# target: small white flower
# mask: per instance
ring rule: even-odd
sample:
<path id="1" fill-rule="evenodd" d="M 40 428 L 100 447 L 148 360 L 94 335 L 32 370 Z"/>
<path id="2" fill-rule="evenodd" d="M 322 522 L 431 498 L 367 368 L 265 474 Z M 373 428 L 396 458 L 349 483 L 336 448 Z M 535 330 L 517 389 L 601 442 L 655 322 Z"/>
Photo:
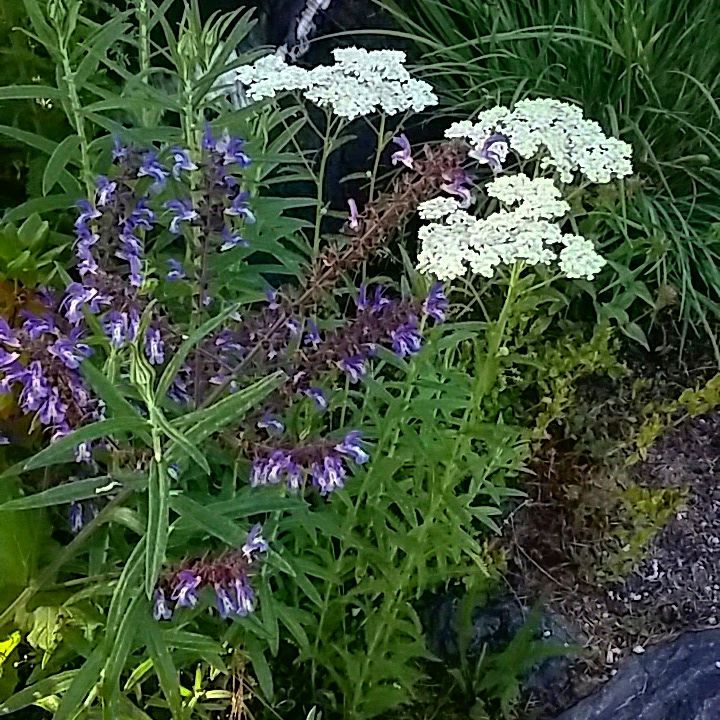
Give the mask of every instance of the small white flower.
<path id="1" fill-rule="evenodd" d="M 460 209 L 459 203 L 455 198 L 441 196 L 422 202 L 418 207 L 419 215 L 422 220 L 432 220 L 441 219 L 455 212 Z"/>

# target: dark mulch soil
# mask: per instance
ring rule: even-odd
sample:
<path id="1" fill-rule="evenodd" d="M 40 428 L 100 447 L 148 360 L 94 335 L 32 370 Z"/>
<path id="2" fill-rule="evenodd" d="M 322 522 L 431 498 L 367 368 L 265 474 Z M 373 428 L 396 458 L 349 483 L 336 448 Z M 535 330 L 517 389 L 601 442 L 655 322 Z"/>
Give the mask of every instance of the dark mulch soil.
<path id="1" fill-rule="evenodd" d="M 572 508 L 572 489 L 567 482 L 571 471 L 573 483 L 584 474 L 585 495 L 596 498 L 601 509 L 607 489 L 601 475 L 595 478 L 592 467 L 563 465 L 562 453 L 549 455 L 530 494 L 532 498 L 507 521 L 512 540 L 511 583 L 516 594 L 530 602 L 540 596 L 551 610 L 562 615 L 574 628 L 576 640 L 585 647 L 566 682 L 549 688 L 530 703 L 528 717 L 552 717 L 616 673 L 617 663 L 627 654 L 644 652 L 645 646 L 667 639 L 681 632 L 712 627 L 720 623 L 720 411 L 688 420 L 659 439 L 649 451 L 646 460 L 632 471 L 630 480 L 650 488 L 683 488 L 687 494 L 684 504 L 648 545 L 644 557 L 622 582 L 604 583 L 585 575 L 583 568 L 598 558 L 592 539 L 602 533 L 589 518 L 587 534 L 578 529 L 578 518 Z"/>

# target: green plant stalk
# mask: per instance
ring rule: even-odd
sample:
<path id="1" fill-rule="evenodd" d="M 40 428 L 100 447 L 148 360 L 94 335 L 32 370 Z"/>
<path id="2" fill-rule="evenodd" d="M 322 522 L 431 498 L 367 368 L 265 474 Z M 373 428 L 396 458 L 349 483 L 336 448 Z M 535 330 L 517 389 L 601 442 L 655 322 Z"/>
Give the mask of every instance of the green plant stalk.
<path id="1" fill-rule="evenodd" d="M 151 68 L 150 53 L 149 18 L 147 0 L 138 0 L 136 9 L 139 37 L 138 42 L 139 64 L 142 83 L 149 84 L 149 77 Z M 148 127 L 150 115 L 148 108 L 142 108 L 141 115 L 143 127 Z"/>
<path id="2" fill-rule="evenodd" d="M 500 353 L 515 298 L 516 287 L 524 265 L 521 261 L 517 261 L 512 265 L 506 296 L 498 320 L 488 329 L 488 349 L 485 361 L 478 375 L 478 383 L 482 398 L 489 393 L 497 380 L 500 363 Z"/>
<path id="3" fill-rule="evenodd" d="M 380 114 L 380 120 L 377 132 L 377 144 L 370 181 L 369 196 L 368 203 L 372 203 L 374 199 L 375 189 L 381 156 L 385 146 L 385 137 L 386 117 L 384 112 Z"/>
<path id="4" fill-rule="evenodd" d="M 324 186 L 327 163 L 333 148 L 334 143 L 342 127 L 342 121 L 334 125 L 332 115 L 328 112 L 325 132 L 323 138 L 323 145 L 318 172 L 316 180 L 317 189 L 316 200 L 316 212 L 312 246 L 313 250 L 313 256 L 318 256 L 320 247 L 321 231 L 322 219 L 325 213 L 324 202 Z"/>
<path id="5" fill-rule="evenodd" d="M 82 106 L 80 102 L 75 81 L 75 74 L 71 64 L 67 46 L 67 40 L 57 28 L 58 45 L 61 58 L 64 79 L 67 85 L 71 115 L 69 119 L 79 139 L 82 178 L 85 185 L 88 200 L 93 200 L 95 190 L 92 168 L 90 160 L 89 146 Z"/>

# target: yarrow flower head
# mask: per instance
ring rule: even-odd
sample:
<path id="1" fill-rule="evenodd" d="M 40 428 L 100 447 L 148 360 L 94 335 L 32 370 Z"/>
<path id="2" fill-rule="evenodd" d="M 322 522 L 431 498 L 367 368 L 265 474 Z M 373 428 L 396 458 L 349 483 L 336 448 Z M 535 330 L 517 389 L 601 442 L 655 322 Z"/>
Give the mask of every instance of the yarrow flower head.
<path id="1" fill-rule="evenodd" d="M 238 68 L 238 77 L 245 87 L 246 93 L 251 100 L 257 101 L 287 91 L 300 91 L 307 100 L 332 111 L 335 115 L 350 120 L 379 111 L 392 115 L 409 110 L 420 111 L 437 104 L 437 97 L 428 83 L 413 78 L 405 67 L 406 57 L 404 52 L 389 50 L 368 50 L 351 47 L 333 50 L 334 64 L 327 66 L 321 65 L 309 70 L 289 65 L 281 57 L 269 56 L 260 59 L 254 65 Z M 407 163 L 411 161 L 408 155 L 403 162 Z"/>
<path id="2" fill-rule="evenodd" d="M 418 258 L 418 269 L 442 280 L 454 279 L 465 274 L 468 268 L 480 275 L 491 277 L 499 265 L 522 260 L 530 264 L 548 264 L 559 261 L 560 270 L 569 277 L 586 277 L 590 280 L 606 262 L 592 249 L 592 244 L 575 235 L 563 234 L 556 220 L 563 217 L 570 209 L 551 179 L 530 177 L 519 175 L 498 177 L 487 185 L 487 194 L 501 201 L 504 207 L 486 218 L 475 218 L 457 204 L 452 212 L 449 204 L 430 201 L 420 206 L 420 215 L 436 220 L 421 227 L 419 233 L 422 245 Z M 558 253 L 557 247 L 562 245 L 566 248 Z"/>
<path id="3" fill-rule="evenodd" d="M 453 124 L 445 133 L 447 138 L 465 138 L 472 147 L 470 155 L 482 163 L 488 163 L 495 171 L 503 163 L 509 149 L 524 161 L 540 157 L 540 168 L 556 171 L 562 183 L 571 183 L 578 173 L 595 183 L 606 183 L 632 174 L 631 146 L 620 140 L 606 135 L 598 123 L 584 118 L 582 108 L 554 99 L 528 99 L 517 102 L 513 110 L 503 107 L 497 107 L 480 113 L 475 122 L 465 121 Z"/>

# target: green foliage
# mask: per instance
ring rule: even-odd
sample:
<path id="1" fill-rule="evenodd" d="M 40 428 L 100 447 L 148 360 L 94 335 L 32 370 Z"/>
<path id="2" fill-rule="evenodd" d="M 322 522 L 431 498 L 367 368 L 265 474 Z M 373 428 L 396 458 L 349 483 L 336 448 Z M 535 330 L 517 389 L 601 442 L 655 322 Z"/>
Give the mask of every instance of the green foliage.
<path id="1" fill-rule="evenodd" d="M 606 581 L 622 578 L 628 574 L 642 557 L 646 549 L 653 538 L 677 512 L 683 504 L 686 494 L 683 489 L 669 488 L 649 488 L 637 485 L 631 485 L 620 492 L 617 513 L 616 526 L 612 528 L 610 536 L 611 549 L 603 559 L 602 566 L 597 568 L 598 577 Z"/>
<path id="2" fill-rule="evenodd" d="M 720 279 L 717 269 L 720 245 L 712 225 L 720 215 L 716 189 L 720 172 L 720 112 L 716 102 L 720 72 L 720 53 L 714 40 L 720 29 L 719 19 L 713 5 L 692 0 L 555 1 L 503 0 L 483 4 L 470 0 L 390 0 L 384 3 L 417 44 L 426 70 L 453 113 L 465 114 L 528 96 L 560 97 L 578 103 L 589 115 L 633 145 L 638 175 L 618 191 L 603 188 L 595 197 L 586 192 L 576 202 L 588 212 L 579 229 L 601 243 L 614 271 L 626 273 L 627 277 L 606 275 L 598 296 L 603 306 L 601 317 L 615 316 L 622 328 L 641 318 L 646 328 L 662 309 L 675 304 L 686 322 L 696 325 L 715 342 L 710 324 L 718 317 Z M 643 338 L 631 325 L 628 334 Z"/>
<path id="3" fill-rule="evenodd" d="M 309 600 L 300 657 L 310 660 L 311 677 L 328 691 L 336 710 L 344 717 L 356 719 L 376 717 L 412 699 L 423 675 L 420 661 L 428 657 L 414 604 L 425 591 L 471 574 L 488 574 L 483 547 L 477 538 L 482 529 L 496 529 L 493 517 L 499 514 L 499 505 L 513 492 L 510 482 L 522 466 L 526 446 L 518 429 L 487 423 L 478 411 L 482 390 L 477 382 L 453 369 L 454 348 L 448 348 L 438 357 L 432 345 L 413 361 L 408 377 L 381 384 L 371 380 L 362 403 L 363 426 L 375 440 L 373 458 L 364 476 L 331 502 L 323 512 L 286 519 L 279 527 L 293 530 L 293 545 L 304 548 L 295 565 L 320 578 L 307 587 L 298 583 Z"/>

